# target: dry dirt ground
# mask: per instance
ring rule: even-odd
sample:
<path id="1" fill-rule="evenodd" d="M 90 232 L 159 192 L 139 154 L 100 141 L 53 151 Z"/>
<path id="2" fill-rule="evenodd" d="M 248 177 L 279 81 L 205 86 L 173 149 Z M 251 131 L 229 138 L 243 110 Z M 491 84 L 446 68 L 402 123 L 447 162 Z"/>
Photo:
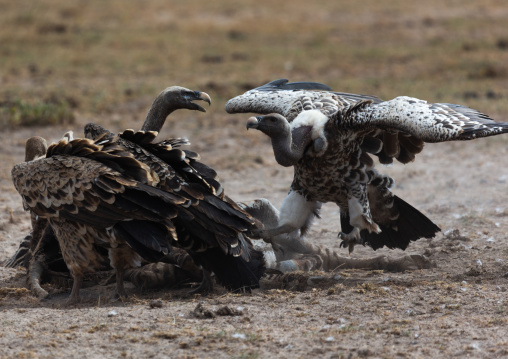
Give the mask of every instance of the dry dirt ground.
<path id="1" fill-rule="evenodd" d="M 311 278 L 303 292 L 289 285 L 255 290 L 252 294 L 234 295 L 219 290 L 207 297 L 192 297 L 187 295 L 188 288 L 139 293 L 132 286 L 130 301 L 113 303 L 108 296 L 113 290 L 112 286 L 86 289 L 84 302 L 76 307 L 61 306 L 70 289 L 44 286 L 55 295 L 49 300 L 39 301 L 26 290 L 23 270 L 0 268 L 0 357 L 200 357 L 234 358 L 293 357 L 351 358 L 356 357 L 503 357 L 508 355 L 508 301 L 506 295 L 508 287 L 508 208 L 506 204 L 508 175 L 506 138 L 499 137 L 459 143 L 429 144 L 413 163 L 405 166 L 397 164 L 382 169 L 396 178 L 395 193 L 421 210 L 443 229 L 433 240 L 420 240 L 411 244 L 405 253 L 426 255 L 434 262 L 436 268 L 398 273 L 338 269 L 321 280 Z M 249 137 L 262 134 L 246 134 L 243 123 L 246 116 L 232 116 L 236 136 L 208 151 L 199 146 L 203 160 L 221 168 L 220 173 L 229 194 L 238 201 L 267 196 L 279 207 L 291 179 L 291 170 L 276 165 L 268 143 L 262 140 L 247 150 L 244 143 Z M 12 164 L 23 159 L 23 140 L 32 131 L 55 140 L 64 129 L 41 129 L 1 133 L 2 151 L 0 261 L 8 258 L 16 249 L 20 239 L 29 231 L 29 215 L 23 212 L 20 199 L 10 183 L 8 172 Z M 339 229 L 338 208 L 326 204 L 321 220 L 314 227 L 310 235 L 314 242 L 339 250 L 337 236 Z M 228 165 L 230 157 L 254 150 L 257 156 L 251 168 Z M 378 250 L 357 247 L 351 257 L 364 258 L 384 254 L 394 257 L 402 255 L 402 251 Z M 226 315 L 219 310 L 225 306 L 239 313 Z M 202 305 L 205 315 L 196 314 L 198 304 Z M 75 127 L 79 136 L 79 126 L 87 119 L 79 119 Z M 323 277 L 322 273 L 311 273 L 309 277 Z M 197 136 L 192 142 L 200 143 L 201 137 Z"/>
<path id="2" fill-rule="evenodd" d="M 64 98 L 72 105 L 77 121 L 68 127 L 7 128 L 0 116 L 0 262 L 10 257 L 31 226 L 10 178 L 11 167 L 24 159 L 24 141 L 34 133 L 55 141 L 70 127 L 81 137 L 83 125 L 92 120 L 115 130 L 138 127 L 156 93 L 171 84 L 208 92 L 214 101 L 208 113 L 174 113 L 160 136 L 187 136 L 204 161 L 218 170 L 228 194 L 238 201 L 266 197 L 279 207 L 291 181 L 293 171 L 276 165 L 268 140 L 258 132 L 244 130 L 247 116 L 225 114 L 222 109 L 226 99 L 268 81 L 287 76 L 292 81 L 311 80 L 325 82 L 338 91 L 372 94 L 387 99 L 406 94 L 435 102 L 462 103 L 487 113 L 497 120 L 508 122 L 508 39 L 506 31 L 508 8 L 503 0 L 440 1 L 365 0 L 361 3 L 327 0 L 278 2 L 268 0 L 234 1 L 126 1 L 112 0 L 22 2 L 0 1 L 0 105 L 19 99 L 27 103 Z M 97 286 L 84 290 L 85 301 L 76 307 L 62 307 L 70 288 L 43 285 L 54 296 L 41 302 L 27 291 L 23 270 L 0 268 L 0 358 L 164 358 L 430 358 L 508 358 L 508 145 L 508 135 L 460 143 L 428 144 L 414 163 L 381 168 L 396 179 L 395 193 L 430 217 L 443 230 L 435 239 L 413 242 L 405 252 L 356 248 L 352 258 L 367 258 L 379 255 L 425 254 L 436 267 L 400 273 L 337 269 L 333 274 L 311 273 L 283 286 L 268 284 L 251 294 L 231 295 L 219 288 L 208 297 L 188 296 L 189 287 L 140 293 L 129 286 L 130 300 L 122 302 L 108 300 L 113 286 Z M 339 208 L 325 204 L 321 220 L 312 228 L 310 239 L 339 252 Z"/>

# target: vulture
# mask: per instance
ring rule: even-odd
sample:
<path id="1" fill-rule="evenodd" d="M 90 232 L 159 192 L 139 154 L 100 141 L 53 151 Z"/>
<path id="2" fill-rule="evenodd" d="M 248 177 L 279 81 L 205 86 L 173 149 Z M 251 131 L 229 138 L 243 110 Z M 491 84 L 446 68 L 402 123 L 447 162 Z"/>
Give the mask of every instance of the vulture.
<path id="1" fill-rule="evenodd" d="M 196 263 L 204 267 L 203 281 L 196 291 L 209 290 L 211 285 L 209 271 L 214 271 L 219 283 L 233 290 L 245 289 L 256 287 L 264 269 L 262 253 L 254 249 L 246 234 L 255 229 L 258 223 L 225 194 L 216 172 L 211 168 L 199 161 L 199 155 L 192 151 L 179 149 L 183 145 L 188 145 L 190 141 L 180 138 L 167 139 L 158 143 L 154 143 L 155 138 L 162 127 L 168 115 L 179 108 L 206 112 L 202 107 L 194 103 L 195 99 L 211 103 L 210 97 L 204 92 L 194 91 L 178 86 L 172 86 L 161 92 L 154 101 L 147 115 L 141 131 L 126 130 L 116 135 L 99 125 L 91 123 L 85 126 L 85 137 L 95 139 L 104 136 L 112 140 L 157 174 L 159 181 L 156 187 L 166 191 L 176 193 L 190 201 L 190 206 L 180 209 L 178 215 L 173 220 L 178 237 L 179 247 L 187 250 Z M 222 262 L 214 259 L 223 256 Z M 149 261 L 155 260 L 144 256 Z"/>
<path id="2" fill-rule="evenodd" d="M 229 100 L 224 107 L 228 113 L 255 113 L 261 116 L 248 118 L 247 127 L 257 129 L 270 137 L 276 161 L 283 166 L 294 166 L 294 177 L 289 192 L 282 205 L 278 224 L 275 228 L 266 230 L 259 229 L 254 232 L 255 236 L 268 239 L 280 234 L 300 230 L 305 231 L 314 217 L 318 215 L 321 202 L 335 202 L 340 208 L 341 234 L 341 246 L 348 247 L 351 252 L 356 244 L 368 245 L 375 249 L 383 247 L 406 249 L 409 243 L 423 237 L 432 238 L 440 229 L 427 217 L 391 192 L 394 183 L 393 179 L 376 171 L 372 157 L 376 156 L 381 164 L 390 164 L 395 159 L 404 164 L 411 162 L 423 148 L 425 142 L 437 142 L 474 139 L 508 132 L 508 123 L 495 122 L 486 115 L 465 106 L 443 103 L 429 103 L 419 99 L 403 96 L 387 101 L 371 96 L 334 92 L 326 85 L 310 82 L 290 83 L 285 79 L 280 79 L 246 92 Z"/>
<path id="3" fill-rule="evenodd" d="M 135 159 L 112 141 L 101 137 L 96 142 L 88 139 L 62 140 L 48 147 L 47 152 L 34 160 L 17 164 L 12 170 L 13 183 L 23 200 L 24 206 L 37 216 L 47 220 L 57 238 L 65 262 L 74 280 L 68 305 L 80 301 L 79 292 L 84 274 L 103 266 L 104 257 L 97 247 L 107 248 L 111 265 L 116 271 L 117 293 L 124 297 L 123 273 L 126 268 L 139 266 L 141 258 L 136 249 L 162 256 L 171 250 L 172 241 L 176 240 L 175 228 L 171 221 L 177 214 L 177 207 L 190 204 L 188 200 L 178 195 L 155 188 L 158 178 L 148 167 Z M 42 142 L 41 138 L 33 138 L 27 143 Z"/>

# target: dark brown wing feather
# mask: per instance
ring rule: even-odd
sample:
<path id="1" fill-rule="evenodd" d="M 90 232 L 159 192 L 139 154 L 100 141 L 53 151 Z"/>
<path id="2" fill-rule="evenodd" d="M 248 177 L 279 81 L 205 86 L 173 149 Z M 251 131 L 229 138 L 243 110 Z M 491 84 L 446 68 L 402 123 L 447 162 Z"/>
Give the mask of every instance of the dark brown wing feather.
<path id="1" fill-rule="evenodd" d="M 250 261 L 259 256 L 245 234 L 255 227 L 253 218 L 224 196 L 223 189 L 214 170 L 199 161 L 199 155 L 191 151 L 182 150 L 177 147 L 189 143 L 184 139 L 171 139 L 156 143 L 152 142 L 155 138 L 152 132 L 136 132 L 129 130 L 122 133 L 116 142 L 139 161 L 147 165 L 159 178 L 158 188 L 168 192 L 172 192 L 189 200 L 190 206 L 178 206 L 177 215 L 172 219 L 178 239 L 173 245 L 189 250 L 193 256 L 199 257 L 200 264 L 215 272 L 220 282 L 229 288 L 239 289 L 236 279 L 227 275 L 227 271 L 220 271 L 225 275 L 221 278 L 217 272 L 228 256 L 239 257 L 237 266 L 243 268 L 245 272 L 262 273 L 263 264 L 258 260 Z M 257 280 L 253 282 L 253 275 L 247 275 L 244 283 L 239 286 L 257 286 Z M 213 253 L 212 257 L 204 261 L 202 253 Z"/>

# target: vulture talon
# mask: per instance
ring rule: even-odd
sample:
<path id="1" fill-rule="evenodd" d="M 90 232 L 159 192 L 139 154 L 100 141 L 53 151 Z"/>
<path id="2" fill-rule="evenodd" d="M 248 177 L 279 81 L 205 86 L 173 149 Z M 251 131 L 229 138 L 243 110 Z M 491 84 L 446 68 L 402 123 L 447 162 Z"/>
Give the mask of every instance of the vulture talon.
<path id="1" fill-rule="evenodd" d="M 214 286 L 212 277 L 210 272 L 204 269 L 202 271 L 202 280 L 198 286 L 190 291 L 189 292 L 190 295 L 207 295 L 213 292 Z"/>
<path id="2" fill-rule="evenodd" d="M 340 244 L 340 248 L 346 248 L 346 245 L 349 249 L 349 253 L 352 253 L 355 245 L 360 244 L 365 246 L 365 240 L 361 237 L 360 233 L 360 229 L 358 227 L 354 227 L 354 228 L 350 233 L 340 232 L 339 231 L 338 237 L 342 240 Z"/>

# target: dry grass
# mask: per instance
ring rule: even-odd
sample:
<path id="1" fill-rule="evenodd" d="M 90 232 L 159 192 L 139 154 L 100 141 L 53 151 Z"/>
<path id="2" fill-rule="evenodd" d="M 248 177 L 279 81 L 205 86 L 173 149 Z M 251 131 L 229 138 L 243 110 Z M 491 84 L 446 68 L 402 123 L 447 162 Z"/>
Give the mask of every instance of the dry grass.
<path id="1" fill-rule="evenodd" d="M 206 91 L 216 100 L 210 112 L 223 114 L 222 105 L 226 99 L 246 89 L 276 78 L 286 77 L 292 80 L 312 80 L 324 82 L 341 91 L 375 94 L 385 99 L 404 94 L 434 101 L 464 103 L 497 117 L 508 112 L 508 90 L 505 85 L 508 74 L 508 40 L 505 23 L 508 11 L 502 1 L 441 2 L 364 1 L 361 6 L 347 2 L 316 1 L 311 4 L 301 0 L 276 4 L 268 0 L 239 2 L 227 0 L 211 2 L 189 1 L 92 1 L 75 3 L 56 0 L 44 2 L 16 2 L 1 0 L 0 5 L 0 28 L 2 83 L 0 96 L 6 100 L 63 97 L 75 103 L 77 112 L 87 115 L 122 112 L 122 104 L 143 100 L 143 106 L 135 110 L 142 113 L 156 93 L 168 85 L 177 84 Z"/>

